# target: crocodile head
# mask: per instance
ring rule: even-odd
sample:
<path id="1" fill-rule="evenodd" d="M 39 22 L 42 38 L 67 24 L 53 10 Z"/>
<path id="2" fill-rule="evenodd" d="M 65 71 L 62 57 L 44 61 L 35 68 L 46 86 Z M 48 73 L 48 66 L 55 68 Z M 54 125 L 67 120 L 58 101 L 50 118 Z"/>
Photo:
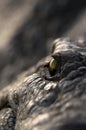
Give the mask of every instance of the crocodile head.
<path id="1" fill-rule="evenodd" d="M 33 74 L 30 75 L 25 78 L 23 83 L 13 88 L 11 87 L 7 93 L 7 97 L 8 105 L 3 109 L 6 109 L 6 107 L 10 109 L 14 112 L 15 118 L 15 130 L 53 130 L 67 130 L 86 129 L 86 51 L 85 42 L 82 42 L 82 43 L 69 40 L 69 39 L 62 38 L 54 41 L 54 43 L 51 54 L 47 57 L 39 62 L 35 67 L 36 68 Z"/>

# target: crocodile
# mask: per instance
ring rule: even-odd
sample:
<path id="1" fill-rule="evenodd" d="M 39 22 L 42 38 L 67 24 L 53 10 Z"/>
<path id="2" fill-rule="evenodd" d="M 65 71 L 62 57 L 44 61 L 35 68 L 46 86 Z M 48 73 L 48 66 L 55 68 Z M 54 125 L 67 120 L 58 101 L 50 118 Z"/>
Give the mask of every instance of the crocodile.
<path id="1" fill-rule="evenodd" d="M 55 40 L 54 39 L 51 53 L 46 57 L 40 61 L 33 67 L 23 74 L 22 78 L 19 78 L 19 80 L 5 88 L 0 91 L 0 130 L 53 130 L 86 130 L 86 42 L 84 41 L 72 41 L 71 39 L 67 38 L 59 38 Z"/>

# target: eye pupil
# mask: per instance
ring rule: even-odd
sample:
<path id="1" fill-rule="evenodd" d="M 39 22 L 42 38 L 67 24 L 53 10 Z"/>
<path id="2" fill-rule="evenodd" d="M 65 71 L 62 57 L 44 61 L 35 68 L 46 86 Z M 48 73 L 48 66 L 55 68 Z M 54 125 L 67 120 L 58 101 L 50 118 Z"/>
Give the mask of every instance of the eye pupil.
<path id="1" fill-rule="evenodd" d="M 56 70 L 58 66 L 58 64 L 56 60 L 54 59 L 52 59 L 49 64 L 49 70 L 52 76 L 52 73 L 53 75 Z"/>

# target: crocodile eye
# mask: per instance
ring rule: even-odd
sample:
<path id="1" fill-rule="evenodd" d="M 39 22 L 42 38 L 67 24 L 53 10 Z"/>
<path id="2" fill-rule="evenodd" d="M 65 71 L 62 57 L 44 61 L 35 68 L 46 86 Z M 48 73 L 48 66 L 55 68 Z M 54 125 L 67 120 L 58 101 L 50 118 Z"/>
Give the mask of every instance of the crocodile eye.
<path id="1" fill-rule="evenodd" d="M 49 71 L 51 75 L 54 75 L 57 69 L 58 69 L 59 63 L 56 61 L 58 60 L 56 60 L 53 58 L 52 58 L 49 64 Z"/>

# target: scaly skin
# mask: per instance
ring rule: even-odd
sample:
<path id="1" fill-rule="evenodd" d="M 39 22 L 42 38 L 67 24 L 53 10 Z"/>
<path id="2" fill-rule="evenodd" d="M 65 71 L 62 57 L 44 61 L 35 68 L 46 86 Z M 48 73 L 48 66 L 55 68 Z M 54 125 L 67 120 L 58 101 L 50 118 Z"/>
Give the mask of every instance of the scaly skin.
<path id="1" fill-rule="evenodd" d="M 86 43 L 75 42 L 68 39 L 62 38 L 64 39 L 58 39 L 54 41 L 54 44 L 51 55 L 50 55 L 41 61 L 35 66 L 34 73 L 28 76 L 23 76 L 22 81 L 19 81 L 19 85 L 17 82 L 9 87 L 8 87 L 4 89 L 0 92 L 0 110 L 1 108 L 0 115 L 0 130 L 78 130 L 85 130 L 86 128 L 86 47 Z M 57 72 L 56 71 L 56 75 L 51 76 L 49 73 L 48 68 L 48 64 L 52 58 L 53 57 L 54 57 L 60 65 Z"/>

